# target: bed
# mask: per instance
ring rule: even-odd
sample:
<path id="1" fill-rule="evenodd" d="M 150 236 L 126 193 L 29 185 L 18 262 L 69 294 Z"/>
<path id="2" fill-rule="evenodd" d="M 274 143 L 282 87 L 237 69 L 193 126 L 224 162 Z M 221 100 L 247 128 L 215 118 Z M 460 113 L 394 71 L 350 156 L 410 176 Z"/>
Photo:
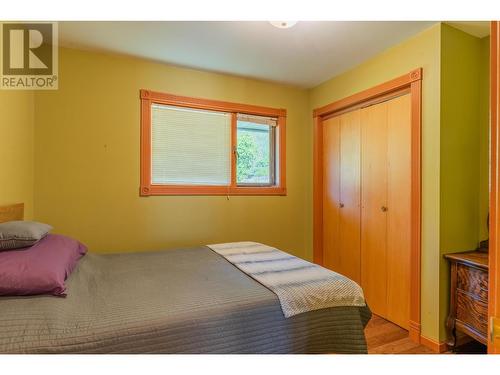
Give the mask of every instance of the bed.
<path id="1" fill-rule="evenodd" d="M 276 294 L 243 272 L 206 246 L 153 252 L 100 255 L 89 253 L 81 259 L 76 269 L 67 280 L 68 294 L 65 298 L 50 296 L 0 297 L 0 353 L 367 353 L 364 328 L 371 316 L 368 306 L 342 306 L 315 310 L 285 318 Z M 0 210 L 0 221 L 13 218 L 12 210 Z"/>

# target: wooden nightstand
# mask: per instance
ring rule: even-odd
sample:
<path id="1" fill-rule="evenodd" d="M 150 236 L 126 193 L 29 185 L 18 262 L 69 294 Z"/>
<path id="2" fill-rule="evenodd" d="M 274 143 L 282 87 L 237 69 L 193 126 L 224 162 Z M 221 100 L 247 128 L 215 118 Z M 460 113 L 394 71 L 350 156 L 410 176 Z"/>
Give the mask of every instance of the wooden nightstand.
<path id="1" fill-rule="evenodd" d="M 446 254 L 445 258 L 449 260 L 451 268 L 450 297 L 450 312 L 447 321 L 447 327 L 449 339 L 447 343 L 450 347 L 454 347 L 457 343 L 457 332 L 461 332 L 484 344 L 487 344 L 488 310 L 488 252 L 476 250 L 462 253 Z"/>

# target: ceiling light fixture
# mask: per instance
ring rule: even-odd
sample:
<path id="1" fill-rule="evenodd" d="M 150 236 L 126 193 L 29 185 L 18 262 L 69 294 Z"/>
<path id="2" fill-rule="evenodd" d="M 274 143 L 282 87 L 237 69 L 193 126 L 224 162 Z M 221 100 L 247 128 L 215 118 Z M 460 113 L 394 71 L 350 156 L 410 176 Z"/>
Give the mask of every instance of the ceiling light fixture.
<path id="1" fill-rule="evenodd" d="M 278 28 L 285 29 L 293 27 L 297 22 L 298 21 L 269 21 L 271 25 L 272 25 Z"/>

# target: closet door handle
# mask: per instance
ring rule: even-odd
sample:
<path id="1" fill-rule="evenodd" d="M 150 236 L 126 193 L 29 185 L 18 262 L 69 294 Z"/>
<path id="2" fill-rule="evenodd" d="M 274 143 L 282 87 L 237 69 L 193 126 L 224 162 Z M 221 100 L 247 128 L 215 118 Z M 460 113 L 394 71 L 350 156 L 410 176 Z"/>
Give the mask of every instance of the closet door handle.
<path id="1" fill-rule="evenodd" d="M 384 206 L 382 206 L 381 209 L 382 212 L 387 212 L 388 211 L 388 207 Z"/>
<path id="2" fill-rule="evenodd" d="M 341 202 L 339 205 L 340 208 L 343 208 L 344 206 L 343 202 L 342 204 Z"/>

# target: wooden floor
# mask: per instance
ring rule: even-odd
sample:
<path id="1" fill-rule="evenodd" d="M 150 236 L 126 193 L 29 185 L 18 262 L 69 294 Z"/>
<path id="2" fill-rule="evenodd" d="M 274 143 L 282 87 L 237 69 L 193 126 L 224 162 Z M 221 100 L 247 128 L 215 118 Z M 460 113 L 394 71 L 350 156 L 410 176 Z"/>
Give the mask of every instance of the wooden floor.
<path id="1" fill-rule="evenodd" d="M 365 330 L 365 334 L 367 342 L 368 350 L 368 354 L 435 354 L 432 350 L 422 345 L 412 342 L 408 336 L 408 332 L 396 325 L 378 316 L 373 315 Z"/>
<path id="2" fill-rule="evenodd" d="M 392 323 L 376 315 L 373 315 L 365 330 L 365 333 L 369 354 L 437 354 L 430 349 L 422 345 L 415 343 L 409 339 L 407 331 Z M 470 341 L 455 348 L 453 354 L 486 354 L 487 350 L 486 346 L 474 340 Z M 450 351 L 444 354 L 451 354 L 452 352 Z"/>

